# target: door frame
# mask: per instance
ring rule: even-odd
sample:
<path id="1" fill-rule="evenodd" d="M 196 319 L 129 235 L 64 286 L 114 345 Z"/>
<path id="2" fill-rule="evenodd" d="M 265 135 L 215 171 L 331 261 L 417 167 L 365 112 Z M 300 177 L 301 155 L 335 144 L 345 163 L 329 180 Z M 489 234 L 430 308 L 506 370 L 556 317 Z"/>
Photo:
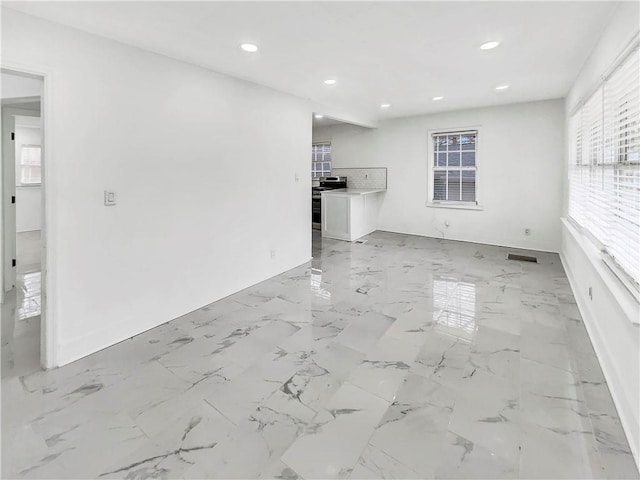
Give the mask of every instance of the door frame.
<path id="1" fill-rule="evenodd" d="M 55 219 L 54 199 L 57 186 L 54 181 L 55 164 L 52 160 L 51 136 L 52 114 L 51 110 L 53 86 L 53 71 L 47 67 L 30 65 L 4 57 L 0 62 L 0 71 L 30 78 L 37 78 L 42 80 L 43 84 L 40 100 L 40 112 L 42 132 L 42 185 L 41 262 L 42 267 L 41 276 L 41 307 L 40 364 L 45 370 L 59 366 L 58 359 L 58 331 L 57 318 L 55 314 L 57 310 L 57 296 L 55 292 L 55 249 L 53 249 L 55 242 L 53 234 Z M 4 210 L 4 201 L 11 201 L 1 187 L 4 181 L 3 172 L 4 168 L 0 168 L 0 193 Z M 0 235 L 3 253 L 5 246 L 4 235 Z M 4 294 L 4 285 L 0 282 L 0 289 Z M 3 216 L 1 224 L 5 221 Z"/>
<path id="2" fill-rule="evenodd" d="M 3 150 L 2 151 L 2 174 L 3 182 L 1 191 L 3 191 L 5 200 L 2 204 L 2 227 L 4 231 L 3 235 L 2 256 L 3 274 L 2 286 L 3 284 L 2 299 L 4 303 L 4 295 L 15 286 L 16 278 L 16 268 L 9 265 L 11 260 L 16 258 L 16 239 L 17 225 L 16 204 L 9 202 L 9 198 L 16 196 L 16 170 L 15 143 L 9 140 L 11 133 L 15 132 L 15 116 L 25 116 L 41 118 L 41 105 L 38 111 L 24 108 L 25 104 L 32 103 L 36 101 L 40 104 L 40 97 L 23 97 L 1 101 Z"/>

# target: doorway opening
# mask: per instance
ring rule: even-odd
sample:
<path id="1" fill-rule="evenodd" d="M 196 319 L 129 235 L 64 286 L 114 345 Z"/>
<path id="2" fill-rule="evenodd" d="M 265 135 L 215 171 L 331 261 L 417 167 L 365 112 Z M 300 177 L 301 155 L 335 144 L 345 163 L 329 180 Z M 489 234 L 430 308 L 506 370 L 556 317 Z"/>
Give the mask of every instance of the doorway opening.
<path id="1" fill-rule="evenodd" d="M 2 277 L 2 379 L 19 377 L 38 370 L 44 362 L 42 355 L 44 344 L 42 318 L 44 297 L 43 293 L 44 233 L 43 119 L 42 115 L 43 77 L 2 69 L 1 75 L 2 163 L 2 180 L 0 184 L 2 196 L 2 257 L 1 261 Z"/>

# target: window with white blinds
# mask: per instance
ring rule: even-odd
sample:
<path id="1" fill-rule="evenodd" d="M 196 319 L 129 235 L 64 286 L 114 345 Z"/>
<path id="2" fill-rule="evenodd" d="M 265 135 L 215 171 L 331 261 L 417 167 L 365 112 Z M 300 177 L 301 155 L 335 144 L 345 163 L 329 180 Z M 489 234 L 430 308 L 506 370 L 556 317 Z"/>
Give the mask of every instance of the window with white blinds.
<path id="1" fill-rule="evenodd" d="M 320 142 L 312 144 L 312 178 L 317 178 L 331 175 L 331 142 Z"/>
<path id="2" fill-rule="evenodd" d="M 640 281 L 640 62 L 639 51 L 637 46 L 603 83 L 593 95 L 570 118 L 569 128 L 571 149 L 569 163 L 569 216 L 578 224 L 590 233 L 610 259 L 627 274 L 636 290 Z"/>
<path id="3" fill-rule="evenodd" d="M 432 195 L 431 202 L 436 203 L 468 203 L 477 204 L 476 184 L 477 180 L 477 148 L 478 130 L 468 131 L 437 133 L 432 134 L 433 149 L 432 178 Z"/>
<path id="4" fill-rule="evenodd" d="M 26 145 L 22 144 L 20 148 L 20 155 L 18 177 L 18 185 L 39 185 L 41 182 L 41 145 Z"/>

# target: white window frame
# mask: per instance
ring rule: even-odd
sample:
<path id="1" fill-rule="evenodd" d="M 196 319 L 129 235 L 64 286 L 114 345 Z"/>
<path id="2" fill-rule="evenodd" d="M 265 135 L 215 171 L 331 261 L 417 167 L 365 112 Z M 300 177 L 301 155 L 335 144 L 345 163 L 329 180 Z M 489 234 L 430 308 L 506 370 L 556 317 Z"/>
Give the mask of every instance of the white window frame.
<path id="1" fill-rule="evenodd" d="M 312 179 L 319 178 L 323 176 L 331 176 L 332 162 L 332 143 L 329 139 L 324 141 L 317 141 L 312 143 L 312 158 L 311 171 Z M 322 169 L 323 175 L 316 176 L 315 174 L 316 170 L 313 169 L 315 163 L 327 163 L 326 159 L 319 161 L 315 161 L 313 157 L 313 148 L 318 145 L 329 145 L 330 152 L 329 153 L 329 158 L 328 162 L 329 164 L 329 168 L 328 172 L 324 172 L 326 171 Z"/>
<path id="2" fill-rule="evenodd" d="M 18 164 L 19 171 L 18 174 L 18 185 L 26 187 L 31 186 L 40 186 L 42 182 L 42 150 L 41 145 L 27 144 L 22 144 L 20 148 L 20 158 Z M 31 182 L 25 181 L 24 174 L 24 169 L 30 167 L 36 167 L 40 168 L 40 180 Z M 32 163 L 25 163 L 23 159 L 25 149 L 37 149 L 39 152 L 39 162 L 31 164 Z"/>
<path id="3" fill-rule="evenodd" d="M 434 208 L 445 208 L 471 210 L 483 210 L 480 201 L 480 149 L 479 147 L 482 134 L 482 126 L 467 126 L 465 127 L 431 129 L 427 131 L 427 197 L 426 206 Z M 475 202 L 456 201 L 444 200 L 434 200 L 434 177 L 435 173 L 434 158 L 435 151 L 434 146 L 433 136 L 439 134 L 455 134 L 468 133 L 471 132 L 476 132 L 476 140 L 475 185 Z"/>
<path id="4" fill-rule="evenodd" d="M 608 251 L 608 246 L 603 243 L 589 227 L 582 224 L 585 214 L 581 211 L 588 206 L 574 203 L 571 190 L 575 186 L 571 184 L 573 172 L 578 168 L 585 170 L 589 168 L 605 168 L 610 165 L 613 169 L 615 162 L 610 163 L 606 161 L 607 150 L 606 135 L 604 123 L 606 106 L 605 91 L 609 80 L 617 69 L 625 63 L 630 55 L 637 55 L 640 47 L 640 37 L 636 37 L 617 59 L 599 84 L 574 107 L 569 116 L 568 140 L 569 154 L 567 169 L 567 178 L 569 190 L 567 218 L 569 224 L 599 251 L 600 259 L 638 303 L 640 303 L 640 286 L 631 273 L 624 269 Z M 589 150 L 584 139 L 589 138 L 588 133 L 584 131 L 584 121 L 581 117 L 580 123 L 581 128 L 574 138 L 574 130 L 571 125 L 578 115 L 583 116 L 584 108 L 596 95 L 600 95 L 603 109 L 600 113 L 602 118 L 601 132 L 602 142 L 600 154 L 592 159 L 588 157 Z M 576 142 L 578 136 L 580 141 Z"/>

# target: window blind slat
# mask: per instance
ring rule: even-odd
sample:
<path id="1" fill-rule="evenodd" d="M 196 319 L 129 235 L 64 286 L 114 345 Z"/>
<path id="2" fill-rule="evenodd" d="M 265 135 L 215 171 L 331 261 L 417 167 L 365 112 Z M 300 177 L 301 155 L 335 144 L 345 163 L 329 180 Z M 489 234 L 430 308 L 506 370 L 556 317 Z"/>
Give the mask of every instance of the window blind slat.
<path id="1" fill-rule="evenodd" d="M 603 244 L 607 252 L 632 279 L 637 287 L 640 282 L 640 59 L 637 47 L 607 79 L 603 84 L 571 118 L 569 124 L 570 143 L 569 168 L 569 216 Z"/>
<path id="2" fill-rule="evenodd" d="M 454 202 L 477 203 L 477 197 L 476 186 L 477 172 L 476 157 L 477 131 L 463 131 L 459 132 L 436 133 L 432 134 L 433 150 L 433 161 L 432 166 L 433 183 L 432 202 Z"/>
<path id="3" fill-rule="evenodd" d="M 331 142 L 322 142 L 318 143 L 312 144 L 312 178 L 324 177 L 331 175 Z"/>

